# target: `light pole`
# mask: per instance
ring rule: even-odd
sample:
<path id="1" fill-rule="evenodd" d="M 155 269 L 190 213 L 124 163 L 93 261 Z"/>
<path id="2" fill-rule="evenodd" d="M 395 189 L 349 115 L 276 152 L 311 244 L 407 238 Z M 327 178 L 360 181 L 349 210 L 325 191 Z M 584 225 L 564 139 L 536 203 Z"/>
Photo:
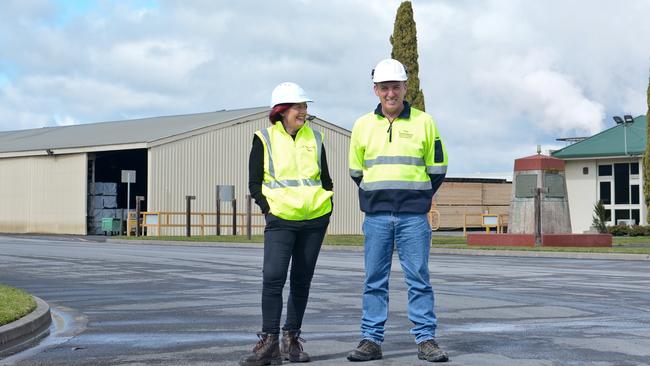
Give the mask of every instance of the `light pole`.
<path id="1" fill-rule="evenodd" d="M 624 133 L 624 152 L 625 156 L 628 156 L 627 145 L 627 135 L 626 130 L 627 132 L 627 127 L 633 123 L 634 121 L 633 117 L 630 115 L 624 115 L 622 119 L 620 116 L 613 116 L 614 121 L 618 124 L 622 124 L 623 125 Z"/>

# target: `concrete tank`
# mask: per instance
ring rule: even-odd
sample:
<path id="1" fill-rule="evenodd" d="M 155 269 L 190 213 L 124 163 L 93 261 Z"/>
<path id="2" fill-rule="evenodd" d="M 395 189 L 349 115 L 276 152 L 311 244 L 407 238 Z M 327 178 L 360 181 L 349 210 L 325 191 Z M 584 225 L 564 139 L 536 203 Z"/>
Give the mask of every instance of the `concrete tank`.
<path id="1" fill-rule="evenodd" d="M 514 160 L 513 189 L 509 219 L 508 232 L 514 234 L 552 234 L 571 233 L 571 225 L 565 175 L 565 165 L 563 160 L 544 155 L 539 154 Z M 538 227 L 540 232 L 535 232 Z"/>

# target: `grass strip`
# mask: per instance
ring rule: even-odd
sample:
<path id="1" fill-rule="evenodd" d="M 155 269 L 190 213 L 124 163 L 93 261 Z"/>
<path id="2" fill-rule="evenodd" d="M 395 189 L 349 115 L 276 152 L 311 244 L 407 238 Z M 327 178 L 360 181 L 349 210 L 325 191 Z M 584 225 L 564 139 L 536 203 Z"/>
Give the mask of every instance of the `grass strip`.
<path id="1" fill-rule="evenodd" d="M 10 323 L 32 312 L 36 307 L 36 303 L 32 296 L 21 290 L 15 288 L 0 284 L 0 326 Z"/>

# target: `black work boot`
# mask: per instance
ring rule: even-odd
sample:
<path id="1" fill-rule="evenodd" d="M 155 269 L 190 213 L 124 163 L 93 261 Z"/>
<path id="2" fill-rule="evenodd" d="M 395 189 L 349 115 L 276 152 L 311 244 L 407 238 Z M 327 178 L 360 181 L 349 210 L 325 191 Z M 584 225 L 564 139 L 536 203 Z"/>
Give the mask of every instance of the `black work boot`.
<path id="1" fill-rule="evenodd" d="M 284 330 L 281 342 L 281 347 L 280 351 L 283 359 L 292 362 L 310 362 L 310 357 L 308 353 L 304 352 L 301 342 L 303 343 L 306 341 L 300 337 L 301 330 L 294 331 L 290 331 Z"/>
<path id="2" fill-rule="evenodd" d="M 259 333 L 257 335 L 259 340 L 250 354 L 240 359 L 239 364 L 241 366 L 254 366 L 277 365 L 282 365 L 282 358 L 280 354 L 279 341 L 279 334 Z"/>
<path id="3" fill-rule="evenodd" d="M 382 355 L 381 346 L 378 344 L 366 339 L 362 339 L 357 348 L 348 353 L 347 358 L 350 361 L 358 362 L 359 361 L 368 361 L 372 360 L 381 359 Z"/>
<path id="4" fill-rule="evenodd" d="M 438 345 L 435 340 L 431 339 L 422 342 L 418 344 L 418 358 L 422 360 L 433 362 L 447 362 L 449 359 L 447 353 L 440 349 Z"/>

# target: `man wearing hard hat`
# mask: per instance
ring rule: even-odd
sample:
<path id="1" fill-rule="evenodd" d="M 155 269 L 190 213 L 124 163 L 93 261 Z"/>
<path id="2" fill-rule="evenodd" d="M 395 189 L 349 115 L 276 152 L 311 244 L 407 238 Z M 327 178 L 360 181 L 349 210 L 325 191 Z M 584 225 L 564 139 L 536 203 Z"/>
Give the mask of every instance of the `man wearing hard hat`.
<path id="1" fill-rule="evenodd" d="M 388 288 L 393 249 L 396 248 L 408 288 L 408 316 L 415 326 L 411 330 L 418 347 L 418 358 L 434 362 L 446 362 L 449 356 L 439 348 L 435 340 L 437 321 L 434 311 L 434 296 L 430 281 L 428 263 L 431 238 L 431 230 L 427 217 L 433 196 L 443 181 L 447 168 L 447 153 L 431 116 L 410 106 L 405 100 L 407 73 L 403 65 L 395 59 L 386 59 L 379 62 L 372 73 L 374 91 L 380 102 L 374 111 L 359 118 L 353 127 L 349 155 L 349 165 L 351 177 L 359 187 L 360 208 L 365 214 L 363 229 L 365 237 L 364 250 L 365 276 L 362 306 L 361 343 L 346 356 L 351 361 L 368 361 L 382 358 L 381 345 L 384 340 L 384 330 L 388 315 Z"/>

